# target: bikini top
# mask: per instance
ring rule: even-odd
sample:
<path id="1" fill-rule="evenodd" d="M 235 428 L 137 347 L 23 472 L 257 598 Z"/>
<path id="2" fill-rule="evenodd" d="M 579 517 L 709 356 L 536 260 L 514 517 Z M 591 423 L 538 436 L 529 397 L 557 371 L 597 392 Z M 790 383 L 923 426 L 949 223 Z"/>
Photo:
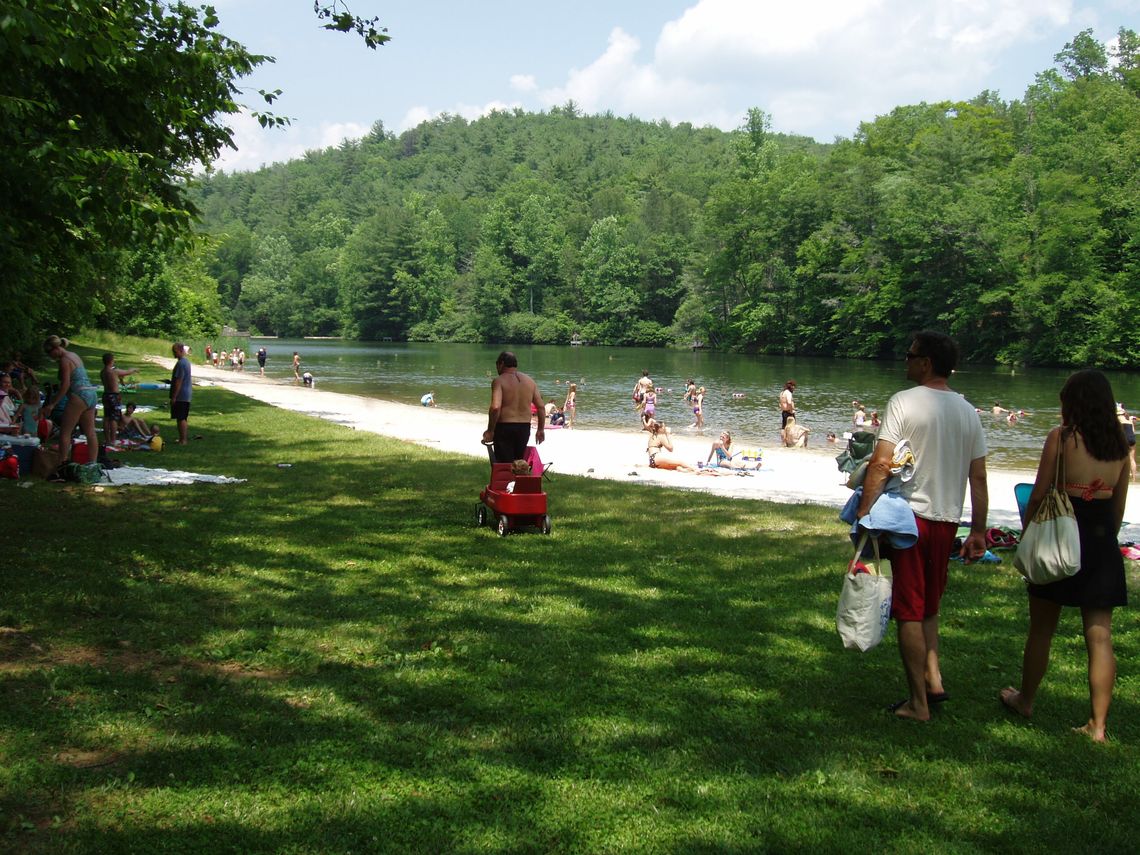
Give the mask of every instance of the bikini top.
<path id="1" fill-rule="evenodd" d="M 1064 487 L 1066 492 L 1073 491 L 1080 491 L 1080 496 L 1083 500 L 1088 501 L 1098 498 L 1102 499 L 1109 498 L 1113 495 L 1113 490 L 1112 486 L 1106 484 L 1099 478 L 1094 480 L 1089 484 L 1082 484 L 1066 483 Z"/>

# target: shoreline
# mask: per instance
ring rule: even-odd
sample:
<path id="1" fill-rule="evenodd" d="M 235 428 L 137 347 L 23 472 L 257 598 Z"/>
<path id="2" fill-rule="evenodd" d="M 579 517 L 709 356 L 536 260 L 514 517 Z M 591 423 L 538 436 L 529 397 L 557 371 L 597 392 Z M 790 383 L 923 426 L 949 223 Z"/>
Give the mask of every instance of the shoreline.
<path id="1" fill-rule="evenodd" d="M 834 460 L 844 443 L 805 449 L 763 447 L 763 467 L 749 476 L 694 474 L 648 468 L 645 432 L 577 428 L 547 430 L 545 442 L 537 448 L 543 461 L 550 465 L 553 477 L 562 474 L 655 485 L 728 497 L 791 504 L 813 504 L 840 509 L 850 496 Z M 474 457 L 487 456 L 480 437 L 486 424 L 486 415 L 437 407 L 424 407 L 306 387 L 262 378 L 256 371 L 235 372 L 194 363 L 192 376 L 196 385 L 215 385 L 270 405 L 401 440 Z M 1016 483 L 1034 481 L 1033 470 L 988 469 L 989 526 L 1021 527 L 1013 490 Z M 689 461 L 705 461 L 714 437 L 677 431 L 672 434 L 677 455 Z M 1120 540 L 1140 540 L 1140 524 L 1124 523 Z M 1140 507 L 1140 485 L 1132 484 L 1129 489 L 1130 508 Z M 154 357 L 151 361 L 169 370 L 174 360 Z M 970 518 L 968 494 L 963 511 L 963 521 Z M 752 447 L 751 443 L 741 441 L 740 448 Z"/>

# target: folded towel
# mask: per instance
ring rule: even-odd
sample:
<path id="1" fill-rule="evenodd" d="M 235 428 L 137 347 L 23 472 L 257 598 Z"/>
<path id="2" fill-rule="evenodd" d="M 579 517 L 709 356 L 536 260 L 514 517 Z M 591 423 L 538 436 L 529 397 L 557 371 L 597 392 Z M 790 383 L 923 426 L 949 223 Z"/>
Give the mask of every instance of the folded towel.
<path id="1" fill-rule="evenodd" d="M 855 515 L 862 496 L 862 487 L 855 490 L 840 514 L 840 520 L 852 524 L 851 536 L 853 542 L 857 542 L 861 533 L 865 531 L 874 536 L 884 537 L 891 546 L 902 549 L 916 545 L 918 538 L 918 531 L 913 512 L 905 499 L 897 492 L 885 492 L 876 501 L 867 515 L 860 520 L 856 519 Z"/>

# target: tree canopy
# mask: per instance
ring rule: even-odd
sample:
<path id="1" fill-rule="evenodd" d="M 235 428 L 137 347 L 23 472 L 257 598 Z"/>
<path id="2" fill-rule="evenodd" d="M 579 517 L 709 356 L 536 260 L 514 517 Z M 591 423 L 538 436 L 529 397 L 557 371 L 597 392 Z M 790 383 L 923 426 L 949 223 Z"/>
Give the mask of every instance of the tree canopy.
<path id="1" fill-rule="evenodd" d="M 1043 364 L 1140 365 L 1140 334 L 1137 330 L 1140 130 L 1137 35 L 1123 28 L 1112 52 L 1084 31 L 1057 53 L 1055 67 L 1040 73 L 1021 99 L 1007 102 L 989 90 L 968 101 L 905 105 L 864 124 L 853 137 L 828 146 L 771 132 L 768 115 L 753 108 L 736 132 L 609 116 L 584 116 L 572 102 L 544 113 L 498 112 L 474 121 L 445 115 L 394 136 L 377 123 L 368 137 L 252 173 L 212 176 L 194 190 L 220 254 L 212 267 L 237 322 L 284 335 L 341 333 L 366 338 L 564 342 L 574 335 L 601 343 L 654 345 L 698 341 L 754 352 L 882 357 L 897 354 L 914 328 L 936 326 L 956 334 L 970 359 Z M 285 245 L 294 259 L 268 279 L 249 265 L 262 254 Z M 295 309 L 269 318 L 261 306 L 281 303 Z"/>
<path id="2" fill-rule="evenodd" d="M 0 261 L 6 284 L 5 312 L 0 315 L 0 340 L 20 348 L 49 326 L 67 327 L 122 319 L 122 306 L 136 304 L 151 277 L 142 272 L 169 253 L 171 265 L 185 269 L 196 249 L 186 240 L 197 213 L 185 190 L 195 171 L 210 165 L 233 140 L 225 118 L 241 109 L 239 81 L 270 57 L 254 54 L 216 30 L 220 22 L 213 7 L 145 0 L 6 0 L 0 12 L 0 151 Z M 130 318 L 129 331 L 165 332 L 174 321 L 197 316 L 211 324 L 221 315 L 218 294 L 175 277 L 163 299 L 179 301 L 178 309 L 151 307 Z M 389 40 L 375 20 L 355 16 L 340 1 L 314 4 L 314 11 L 327 29 L 357 33 L 372 49 Z M 265 126 L 285 123 L 282 117 L 254 111 Z M 259 92 L 260 99 L 270 104 L 279 93 Z"/>
<path id="3" fill-rule="evenodd" d="M 238 82 L 265 60 L 220 34 L 213 9 L 147 0 L 11 0 L 0 14 L 0 55 L 8 72 L 0 86 L 0 257 L 10 292 L 0 338 L 17 347 L 52 325 L 96 324 L 144 334 L 193 334 L 226 322 L 268 333 L 462 341 L 567 342 L 572 336 L 601 343 L 651 345 L 693 342 L 762 353 L 884 357 L 897 354 L 913 328 L 934 325 L 957 335 L 969 359 L 1064 365 L 1140 366 L 1140 282 L 1140 38 L 1124 27 L 1110 49 L 1085 30 L 1064 46 L 1018 101 L 986 91 L 967 101 L 903 105 L 862 125 L 853 137 L 829 145 L 771 132 L 767 114 L 751 109 L 736 132 L 609 115 L 586 116 L 573 101 L 540 114 L 501 110 L 473 121 L 445 114 L 395 136 L 378 121 L 366 137 L 251 173 L 197 175 L 232 141 L 225 119 L 240 108 Z M 389 39 L 375 21 L 356 17 L 339 1 L 313 6 L 326 29 L 358 33 L 373 49 Z M 262 112 L 264 125 L 288 121 Z"/>
<path id="4" fill-rule="evenodd" d="M 220 117 L 238 110 L 236 82 L 264 60 L 216 31 L 217 18 L 212 9 L 142 0 L 105 3 L 94 0 L 9 0 L 0 15 L 0 146 L 0 262 L 11 290 L 0 324 L 0 338 L 23 343 L 44 324 L 92 323 L 91 308 L 118 288 L 119 251 L 161 245 L 186 232 L 195 212 L 183 192 L 196 164 L 211 163 L 232 139 Z"/>

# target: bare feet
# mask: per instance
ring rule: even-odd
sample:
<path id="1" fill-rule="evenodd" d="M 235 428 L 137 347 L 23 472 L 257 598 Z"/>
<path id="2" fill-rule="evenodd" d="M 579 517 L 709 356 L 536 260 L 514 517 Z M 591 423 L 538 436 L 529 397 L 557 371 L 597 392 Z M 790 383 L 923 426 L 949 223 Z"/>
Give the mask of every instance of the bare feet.
<path id="1" fill-rule="evenodd" d="M 1095 727 L 1091 720 L 1081 727 L 1073 727 L 1072 732 L 1083 734 L 1096 743 L 1103 743 L 1107 741 L 1104 729 Z"/>
<path id="2" fill-rule="evenodd" d="M 919 712 L 912 707 L 909 700 L 893 710 L 896 717 L 918 721 L 929 721 L 931 717 L 929 708 L 924 712 Z"/>
<path id="3" fill-rule="evenodd" d="M 1020 692 L 1012 687 L 1007 687 L 1002 689 L 999 695 L 1001 701 L 1004 706 L 1010 710 L 1027 719 L 1031 718 L 1032 712 L 1032 705 L 1026 705 Z"/>

